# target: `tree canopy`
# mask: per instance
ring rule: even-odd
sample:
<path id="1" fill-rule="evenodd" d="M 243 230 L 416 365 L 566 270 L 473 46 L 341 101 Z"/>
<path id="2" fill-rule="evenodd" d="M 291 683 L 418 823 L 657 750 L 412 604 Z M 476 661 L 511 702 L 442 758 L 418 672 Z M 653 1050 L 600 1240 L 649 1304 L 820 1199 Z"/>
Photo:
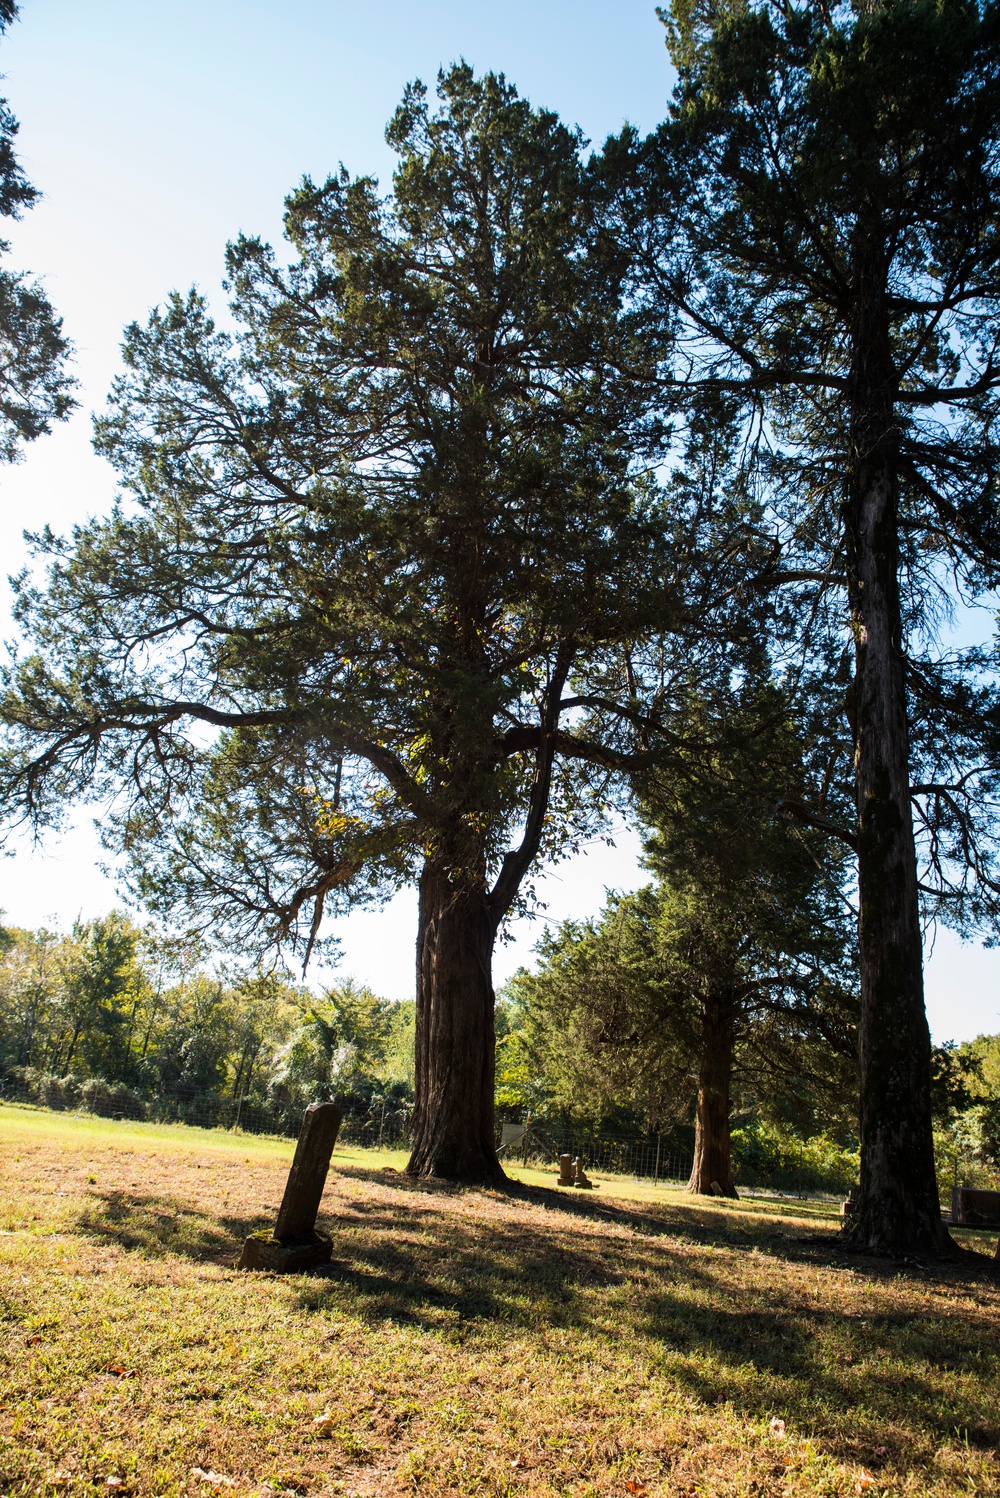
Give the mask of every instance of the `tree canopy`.
<path id="1" fill-rule="evenodd" d="M 52 422 L 65 418 L 76 404 L 72 394 L 74 382 L 65 370 L 70 349 L 62 331 L 62 325 L 41 284 L 26 273 L 4 268 L 0 268 L 0 461 L 11 462 L 18 458 L 24 443 L 50 431 Z M 19 126 L 6 101 L 0 98 L 0 217 L 16 220 L 38 201 L 39 193 L 26 178 L 14 151 Z M 0 0 L 0 34 L 17 18 L 19 7 L 15 0 Z M 0 258 L 11 251 L 9 241 L 0 240 Z"/>
<path id="2" fill-rule="evenodd" d="M 858 854 L 862 998 L 862 1191 L 853 1240 L 879 1252 L 948 1250 L 939 1215 L 932 1154 L 929 1040 L 923 1006 L 920 897 L 948 919 L 995 921 L 997 884 L 991 835 L 995 814 L 996 704 L 975 651 L 960 659 L 939 644 L 938 628 L 953 599 L 993 587 L 997 576 L 996 489 L 999 372 L 997 8 L 961 0 L 847 6 L 771 3 L 692 4 L 678 0 L 665 19 L 680 76 L 669 121 L 646 142 L 624 137 L 608 160 L 633 166 L 631 214 L 641 315 L 673 329 L 675 357 L 661 366 L 661 400 L 678 405 L 697 398 L 734 401 L 743 418 L 748 463 L 765 489 L 785 575 L 814 581 L 814 598 L 800 603 L 801 619 L 838 617 L 854 648 L 854 675 L 845 701 L 853 735 L 856 813 L 843 835 Z M 924 863 L 918 874 L 914 814 Z"/>
<path id="3" fill-rule="evenodd" d="M 537 856 L 555 851 L 602 816 L 601 794 L 583 794 L 574 765 L 605 775 L 623 750 L 587 736 L 588 674 L 608 652 L 679 615 L 683 580 L 668 543 L 663 496 L 634 469 L 648 443 L 641 424 L 640 344 L 626 340 L 617 306 L 625 262 L 603 223 L 603 184 L 583 163 L 580 136 L 524 102 L 501 77 L 475 78 L 463 64 L 440 76 L 436 113 L 420 85 L 410 87 L 387 132 L 400 158 L 391 196 L 343 172 L 319 185 L 306 181 L 287 203 L 286 229 L 297 258 L 285 269 L 260 241 L 242 237 L 227 251 L 233 332 L 215 325 L 200 294 L 176 295 L 125 338 L 125 373 L 98 428 L 98 445 L 118 469 L 125 494 L 111 517 L 42 544 L 54 560 L 45 589 L 20 584 L 19 618 L 36 645 L 13 674 L 4 712 L 13 732 L 5 790 L 42 824 L 84 788 L 120 798 L 104 832 L 131 856 L 137 893 L 160 909 L 224 927 L 244 945 L 296 938 L 307 955 L 325 912 L 419 876 L 416 1170 L 494 1178 L 491 946 Z"/>
<path id="4" fill-rule="evenodd" d="M 658 882 L 633 895 L 613 899 L 597 921 L 567 923 L 540 943 L 541 968 L 518 979 L 516 994 L 527 1011 L 530 1044 L 563 1104 L 588 1097 L 595 1111 L 629 1103 L 654 1124 L 686 1113 L 696 1092 L 694 1161 L 689 1189 L 735 1195 L 730 1156 L 730 1103 L 736 1070 L 742 1095 L 792 1099 L 797 1087 L 814 1101 L 825 1094 L 837 1112 L 853 1086 L 856 1051 L 852 916 L 844 889 L 851 870 L 828 833 L 803 829 L 775 809 L 791 796 L 805 794 L 823 755 L 809 754 L 788 713 L 788 697 L 772 682 L 717 683 L 714 702 L 692 690 L 683 697 L 683 715 L 715 752 L 698 756 L 686 775 L 678 762 L 642 777 L 642 810 L 647 823 L 646 859 Z"/>

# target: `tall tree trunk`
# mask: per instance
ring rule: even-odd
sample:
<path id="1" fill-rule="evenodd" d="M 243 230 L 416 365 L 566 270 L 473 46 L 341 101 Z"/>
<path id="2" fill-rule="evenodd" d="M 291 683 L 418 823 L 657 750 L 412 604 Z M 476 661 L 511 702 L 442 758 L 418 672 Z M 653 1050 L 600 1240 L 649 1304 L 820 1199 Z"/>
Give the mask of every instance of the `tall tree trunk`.
<path id="1" fill-rule="evenodd" d="M 81 1033 L 82 1027 L 82 1021 L 77 1020 L 65 1059 L 60 1069 L 65 1073 L 67 1073 Z"/>
<path id="2" fill-rule="evenodd" d="M 905 668 L 899 595 L 898 482 L 895 379 L 885 303 L 885 254 L 876 237 L 859 236 L 855 261 L 857 308 L 851 400 L 851 451 L 846 526 L 849 599 L 856 663 L 853 703 L 858 821 L 859 927 L 861 993 L 861 1174 L 859 1202 L 846 1233 L 854 1247 L 878 1254 L 940 1254 L 951 1244 L 940 1215 L 933 1151 L 929 1033 L 924 1006 L 922 941 L 910 794 Z"/>
<path id="3" fill-rule="evenodd" d="M 37 1028 L 37 1017 L 41 1004 L 41 994 L 36 990 L 35 994 L 28 1007 L 22 1027 L 21 1039 L 17 1054 L 18 1058 L 17 1065 L 29 1067 Z"/>
<path id="4" fill-rule="evenodd" d="M 737 1198 L 738 1194 L 732 1178 L 730 1129 L 730 1098 L 733 1056 L 734 1024 L 733 1004 L 728 997 L 711 996 L 705 1003 L 702 1013 L 702 1043 L 699 1070 L 694 1158 L 687 1190 L 695 1194 L 717 1195 L 712 1183 L 726 1197 Z"/>
<path id="5" fill-rule="evenodd" d="M 506 1181 L 494 1145 L 494 1083 L 495 1061 L 494 1000 L 491 971 L 496 927 L 483 890 L 451 881 L 446 868 L 429 857 L 420 879 L 417 963 L 414 1136 L 408 1173 L 424 1178 L 436 1177 L 470 1183 L 498 1184 Z"/>

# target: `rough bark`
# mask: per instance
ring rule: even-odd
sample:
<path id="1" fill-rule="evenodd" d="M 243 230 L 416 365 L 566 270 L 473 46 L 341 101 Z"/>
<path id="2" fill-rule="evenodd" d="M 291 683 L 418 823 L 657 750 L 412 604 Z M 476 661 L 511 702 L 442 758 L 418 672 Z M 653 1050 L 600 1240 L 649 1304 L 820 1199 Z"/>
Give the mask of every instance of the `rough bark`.
<path id="1" fill-rule="evenodd" d="M 930 1082 L 930 1040 L 924 1005 L 922 940 L 910 796 L 904 648 L 899 595 L 898 483 L 895 376 L 885 301 L 886 255 L 876 235 L 860 233 L 855 254 L 856 309 L 850 406 L 851 454 L 845 521 L 849 596 L 856 665 L 852 702 L 858 821 L 859 927 L 861 999 L 861 1176 L 858 1206 L 845 1233 L 853 1247 L 878 1254 L 939 1254 L 951 1243 L 941 1219 L 934 1166 Z"/>
<path id="2" fill-rule="evenodd" d="M 494 1080 L 495 1058 L 494 999 L 491 970 L 496 927 L 484 889 L 454 883 L 446 870 L 429 858 L 421 877 L 419 895 L 415 1053 L 416 1078 L 413 1147 L 407 1170 L 415 1176 L 500 1185 L 506 1178 L 497 1158 L 494 1141 Z"/>
<path id="3" fill-rule="evenodd" d="M 687 1190 L 695 1194 L 718 1195 L 717 1186 L 724 1197 L 737 1198 L 738 1194 L 732 1176 L 730 1126 L 730 1096 L 733 1058 L 734 1021 L 734 1005 L 722 996 L 706 1002 L 702 1015 L 702 1046 L 700 1055 L 694 1158 Z"/>

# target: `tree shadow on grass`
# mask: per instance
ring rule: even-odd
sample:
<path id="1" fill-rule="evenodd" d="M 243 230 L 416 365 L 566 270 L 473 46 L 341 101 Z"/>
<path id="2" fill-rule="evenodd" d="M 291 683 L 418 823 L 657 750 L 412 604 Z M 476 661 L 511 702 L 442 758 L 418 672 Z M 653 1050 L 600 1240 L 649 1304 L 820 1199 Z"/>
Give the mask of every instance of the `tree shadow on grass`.
<path id="1" fill-rule="evenodd" d="M 269 1224 L 273 1215 L 258 1214 L 253 1216 L 212 1214 L 172 1195 L 143 1193 L 137 1190 L 110 1189 L 91 1193 L 89 1203 L 76 1219 L 75 1229 L 83 1235 L 156 1258 L 177 1255 L 199 1261 L 213 1260 L 230 1264 L 246 1236 Z"/>
<path id="2" fill-rule="evenodd" d="M 424 1198 L 423 1216 L 433 1215 L 434 1231 L 407 1232 L 403 1212 L 366 1212 L 367 1232 L 351 1256 L 322 1272 L 331 1288 L 314 1284 L 298 1293 L 301 1306 L 318 1311 L 348 1304 L 370 1319 L 436 1325 L 463 1340 L 502 1324 L 515 1333 L 576 1329 L 618 1345 L 631 1341 L 637 1356 L 707 1405 L 725 1404 L 754 1421 L 778 1413 L 837 1457 L 878 1466 L 886 1449 L 900 1470 L 919 1463 L 912 1436 L 938 1443 L 955 1435 L 979 1450 L 993 1449 L 1000 1440 L 1000 1408 L 995 1392 L 1000 1359 L 997 1311 L 964 1308 L 961 1317 L 937 1318 L 921 1301 L 928 1277 L 902 1274 L 892 1264 L 840 1253 L 833 1267 L 853 1270 L 844 1310 L 816 1304 L 797 1281 L 774 1287 L 783 1262 L 790 1271 L 831 1266 L 835 1242 L 801 1243 L 792 1232 L 740 1225 L 741 1244 L 732 1230 L 718 1232 L 713 1209 L 641 1211 L 531 1187 L 517 1193 L 529 1205 L 561 1209 L 551 1228 L 510 1216 L 488 1235 L 448 1207 L 455 1190 L 402 1181 L 397 1188 L 403 1201 Z M 745 1255 L 693 1256 L 692 1248 L 738 1249 L 751 1241 L 759 1254 L 748 1277 Z M 968 1278 L 962 1264 L 934 1266 L 937 1286 Z"/>
<path id="3" fill-rule="evenodd" d="M 786 1199 L 743 1198 L 737 1203 L 692 1195 L 682 1202 L 675 1198 L 662 1203 L 632 1204 L 623 1199 L 534 1185 L 512 1180 L 500 1197 L 548 1210 L 557 1210 L 591 1222 L 619 1225 L 637 1233 L 703 1246 L 759 1249 L 792 1262 L 847 1269 L 875 1280 L 897 1280 L 901 1274 L 933 1283 L 977 1282 L 995 1283 L 998 1277 L 988 1234 L 973 1248 L 960 1244 L 957 1258 L 929 1263 L 867 1256 L 849 1248 L 840 1239 L 840 1221 L 828 1206 Z M 460 1196 L 471 1188 L 412 1179 L 394 1170 L 351 1166 L 340 1172 L 346 1176 L 399 1190 L 446 1198 Z"/>
<path id="4" fill-rule="evenodd" d="M 596 1348 L 682 1390 L 704 1407 L 723 1404 L 750 1421 L 768 1420 L 774 1412 L 837 1458 L 878 1466 L 883 1448 L 897 1471 L 923 1469 L 927 1445 L 960 1435 L 972 1447 L 987 1451 L 1000 1441 L 1000 1345 L 996 1307 L 963 1306 L 962 1314 L 944 1318 L 924 1305 L 926 1283 L 910 1284 L 877 1261 L 862 1274 L 855 1259 L 850 1286 L 861 1290 L 840 1309 L 820 1303 L 805 1288 L 804 1268 L 830 1265 L 830 1249 L 794 1242 L 790 1233 L 754 1229 L 753 1251 L 716 1221 L 725 1214 L 699 1204 L 646 1211 L 530 1186 L 495 1202 L 479 1192 L 472 1212 L 456 1210 L 464 1193 L 352 1168 L 342 1174 L 377 1181 L 384 1191 L 368 1200 L 333 1203 L 319 1224 L 333 1239 L 333 1264 L 274 1283 L 274 1294 L 283 1311 L 413 1326 L 455 1342 L 496 1349 L 498 1337 L 538 1337 L 540 1358 L 593 1356 Z M 174 1197 L 132 1191 L 104 1192 L 79 1218 L 81 1232 L 153 1256 L 175 1255 L 230 1264 L 246 1234 L 268 1224 L 271 1217 L 212 1214 Z"/>

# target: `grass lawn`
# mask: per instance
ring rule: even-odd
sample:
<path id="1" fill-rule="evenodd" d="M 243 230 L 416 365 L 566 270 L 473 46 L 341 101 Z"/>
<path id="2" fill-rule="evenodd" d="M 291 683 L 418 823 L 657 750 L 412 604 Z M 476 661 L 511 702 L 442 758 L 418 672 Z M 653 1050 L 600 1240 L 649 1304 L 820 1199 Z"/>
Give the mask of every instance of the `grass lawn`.
<path id="1" fill-rule="evenodd" d="M 193 1129 L 72 1118 L 8 1106 L 0 1110 L 0 1494 L 234 1494 L 621 1495 L 921 1495 L 1000 1494 L 1000 1287 L 968 1266 L 920 1270 L 851 1259 L 837 1251 L 830 1208 L 787 1202 L 716 1203 L 600 1178 L 593 1194 L 557 1190 L 552 1176 L 522 1170 L 518 1194 L 424 1188 L 405 1179 L 401 1154 L 336 1150 L 320 1225 L 334 1237 L 335 1263 L 320 1272 L 282 1278 L 231 1269 L 244 1235 L 273 1221 L 293 1145 Z M 963 1240 L 987 1256 L 994 1241 L 970 1234 Z"/>

